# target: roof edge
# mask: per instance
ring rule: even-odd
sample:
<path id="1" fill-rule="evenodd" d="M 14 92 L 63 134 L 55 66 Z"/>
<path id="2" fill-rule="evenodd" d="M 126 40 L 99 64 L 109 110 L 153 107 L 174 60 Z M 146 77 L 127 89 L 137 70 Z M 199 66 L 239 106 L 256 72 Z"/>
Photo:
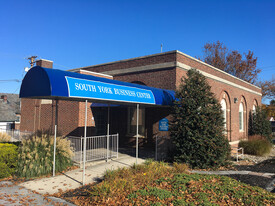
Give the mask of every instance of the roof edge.
<path id="1" fill-rule="evenodd" d="M 125 62 L 133 60 L 141 59 L 151 57 L 164 55 L 173 53 L 177 53 L 178 50 L 173 50 L 171 51 L 159 53 L 148 55 L 137 57 L 126 59 L 115 61 L 99 64 L 93 65 L 82 67 L 77 68 L 68 70 L 67 71 L 79 70 L 84 69 L 100 66 L 113 64 L 116 63 Z"/>
<path id="2" fill-rule="evenodd" d="M 178 50 L 176 50 L 176 52 L 189 58 L 196 61 L 209 67 L 217 71 L 232 77 L 243 82 L 259 89 L 261 89 L 261 88 L 253 84 L 241 79 L 226 72 L 213 66 L 202 61 L 193 57 L 182 52 Z"/>
<path id="3" fill-rule="evenodd" d="M 222 73 L 239 80 L 258 89 L 262 89 L 261 88 L 257 86 L 239 78 L 232 75 L 217 68 L 200 60 L 193 57 L 182 52 L 178 50 L 174 50 L 170 51 L 159 53 L 148 55 L 137 57 L 121 60 L 115 61 L 99 64 L 82 67 L 77 68 L 68 70 L 66 71 L 77 71 L 84 70 L 90 68 L 106 65 L 114 64 L 116 63 L 125 62 L 133 60 L 141 59 L 151 57 L 164 55 L 168 54 L 177 53 L 187 57 L 198 62 L 207 66 L 217 71 Z"/>
<path id="4" fill-rule="evenodd" d="M 82 69 L 77 68 L 79 69 L 74 69 L 68 70 L 66 71 L 75 72 L 79 72 L 77 71 L 81 72 L 85 72 L 91 74 L 99 75 L 108 77 L 112 77 L 114 76 L 102 73 L 94 72 Z"/>

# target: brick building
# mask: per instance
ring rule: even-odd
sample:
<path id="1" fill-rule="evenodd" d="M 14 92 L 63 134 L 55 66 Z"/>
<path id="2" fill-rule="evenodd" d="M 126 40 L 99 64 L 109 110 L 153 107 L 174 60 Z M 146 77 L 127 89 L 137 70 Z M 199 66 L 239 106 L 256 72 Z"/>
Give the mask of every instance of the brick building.
<path id="1" fill-rule="evenodd" d="M 191 68 L 195 68 L 205 75 L 217 99 L 220 101 L 226 122 L 226 134 L 228 139 L 232 144 L 243 138 L 247 138 L 248 130 L 248 119 L 249 111 L 253 110 L 257 105 L 261 104 L 261 89 L 253 85 L 220 70 L 199 60 L 189 56 L 179 51 L 172 51 L 161 53 L 113 62 L 79 68 L 70 70 L 70 71 L 84 74 L 91 75 L 159 88 L 165 89 L 174 90 L 179 86 L 181 78 L 186 75 L 187 71 Z M 21 116 L 21 131 L 31 131 L 53 129 L 55 114 L 55 101 L 47 100 L 22 99 Z M 63 135 L 79 135 L 83 134 L 84 119 L 84 102 L 58 100 L 58 117 L 59 133 Z M 145 107 L 140 109 L 140 117 L 139 121 L 140 129 L 139 133 L 143 143 L 153 143 L 154 136 L 159 135 L 169 135 L 168 132 L 159 131 L 159 121 L 163 118 L 170 118 L 170 107 Z M 110 108 L 110 127 L 111 133 L 120 133 L 120 143 L 129 144 L 134 138 L 134 131 L 136 123 L 135 116 L 136 112 L 135 108 L 120 106 L 115 106 Z M 92 106 L 88 116 L 89 134 L 106 134 L 107 110 L 106 106 Z M 42 59 L 37 65 L 48 67 L 52 67 L 52 63 L 47 65 Z"/>

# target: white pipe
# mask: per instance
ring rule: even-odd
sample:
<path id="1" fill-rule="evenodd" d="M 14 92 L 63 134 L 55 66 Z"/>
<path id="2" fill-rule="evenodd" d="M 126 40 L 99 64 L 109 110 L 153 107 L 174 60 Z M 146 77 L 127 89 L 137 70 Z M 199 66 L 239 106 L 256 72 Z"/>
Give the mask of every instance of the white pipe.
<path id="1" fill-rule="evenodd" d="M 58 107 L 57 101 L 56 99 L 56 103 L 55 116 L 55 125 L 54 140 L 54 147 L 53 162 L 53 176 L 55 176 L 55 172 L 56 160 L 56 144 L 57 128 L 57 123 Z"/>
<path id="2" fill-rule="evenodd" d="M 137 122 L 136 127 L 136 165 L 138 162 L 138 135 L 139 131 L 138 133 L 139 127 L 139 104 L 137 104 L 137 117 L 136 124 Z"/>
<path id="3" fill-rule="evenodd" d="M 110 107 L 108 103 L 108 110 L 107 125 L 107 160 L 106 160 L 108 163 L 109 149 L 109 141 L 110 129 L 110 125 L 109 121 L 110 121 L 109 115 L 110 111 Z"/>
<path id="4" fill-rule="evenodd" d="M 85 120 L 84 135 L 84 142 L 83 157 L 83 176 L 82 180 L 83 178 L 83 183 L 81 184 L 85 185 L 85 168 L 86 156 L 86 152 L 87 136 L 87 100 L 85 100 Z"/>

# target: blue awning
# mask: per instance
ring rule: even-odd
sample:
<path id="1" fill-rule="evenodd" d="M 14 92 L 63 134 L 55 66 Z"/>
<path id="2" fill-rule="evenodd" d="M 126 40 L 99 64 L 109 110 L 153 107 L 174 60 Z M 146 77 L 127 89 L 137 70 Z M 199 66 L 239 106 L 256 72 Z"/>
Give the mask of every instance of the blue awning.
<path id="1" fill-rule="evenodd" d="M 50 99 L 75 100 L 80 101 L 87 100 L 100 103 L 121 104 L 132 104 L 159 105 L 172 105 L 175 97 L 175 92 L 171 90 L 167 90 L 140 85 L 114 80 L 98 77 L 71 72 L 54 69 L 49 69 L 37 66 L 31 69 L 25 76 L 22 82 L 20 93 L 20 98 Z"/>

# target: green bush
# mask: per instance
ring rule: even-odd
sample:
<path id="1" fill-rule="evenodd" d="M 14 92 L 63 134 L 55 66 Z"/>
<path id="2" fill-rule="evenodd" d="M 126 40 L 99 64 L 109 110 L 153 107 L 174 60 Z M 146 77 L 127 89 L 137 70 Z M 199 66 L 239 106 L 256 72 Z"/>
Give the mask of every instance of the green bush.
<path id="1" fill-rule="evenodd" d="M 249 125 L 248 132 L 250 136 L 257 135 L 259 135 L 271 142 L 272 131 L 271 128 L 271 124 L 268 118 L 266 111 L 259 107 L 256 107 L 256 111 L 254 112 L 250 112 L 249 117 Z"/>
<path id="2" fill-rule="evenodd" d="M 40 134 L 40 136 L 34 135 L 27 139 L 22 141 L 22 145 L 19 149 L 17 169 L 16 176 L 29 178 L 32 177 L 36 177 L 44 175 L 51 174 L 53 169 L 53 161 L 54 141 L 54 137 L 48 134 Z M 56 172 L 61 172 L 68 168 L 68 167 L 72 165 L 72 161 L 71 158 L 73 154 L 72 149 L 70 146 L 70 141 L 57 136 L 56 143 Z"/>
<path id="3" fill-rule="evenodd" d="M 0 143 L 0 178 L 8 177 L 9 176 L 13 174 L 15 170 L 17 159 L 17 146 L 13 145 L 14 144 Z"/>
<path id="4" fill-rule="evenodd" d="M 174 160 L 178 162 L 188 163 L 191 167 L 206 168 L 217 167 L 226 164 L 226 160 L 228 159 L 230 151 L 229 143 L 224 134 L 224 121 L 220 105 L 212 92 L 209 84 L 207 83 L 206 78 L 197 71 L 193 69 L 187 72 L 188 78 L 183 79 L 179 88 L 176 92 L 176 100 L 173 107 L 173 121 L 170 128 L 171 137 L 175 146 L 174 153 Z"/>
<path id="5" fill-rule="evenodd" d="M 11 175 L 11 171 L 9 167 L 7 166 L 8 165 L 2 162 L 0 162 L 0 179 L 3 178 L 9 177 Z"/>
<path id="6" fill-rule="evenodd" d="M 257 155 L 261 156 L 270 152 L 272 148 L 272 144 L 270 142 L 266 140 L 262 140 L 256 139 L 257 140 L 241 141 L 239 143 L 239 147 L 243 147 L 244 149 L 244 153 L 253 155 Z"/>

